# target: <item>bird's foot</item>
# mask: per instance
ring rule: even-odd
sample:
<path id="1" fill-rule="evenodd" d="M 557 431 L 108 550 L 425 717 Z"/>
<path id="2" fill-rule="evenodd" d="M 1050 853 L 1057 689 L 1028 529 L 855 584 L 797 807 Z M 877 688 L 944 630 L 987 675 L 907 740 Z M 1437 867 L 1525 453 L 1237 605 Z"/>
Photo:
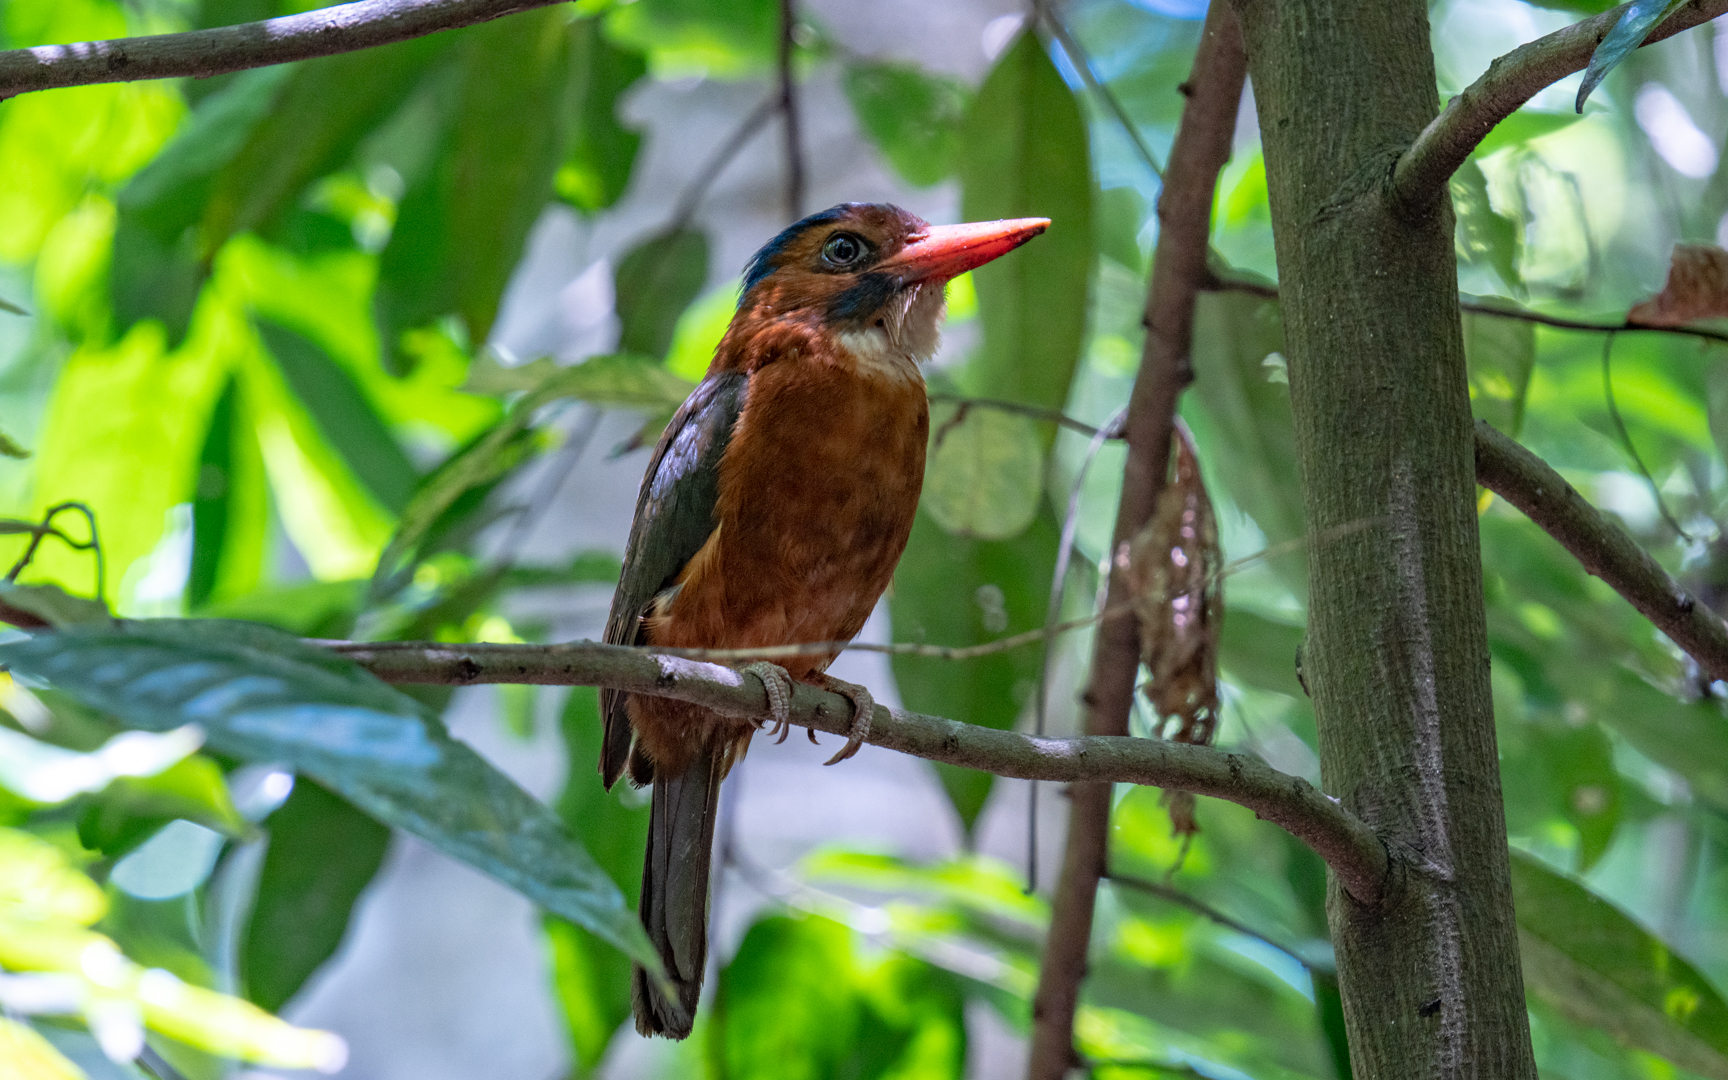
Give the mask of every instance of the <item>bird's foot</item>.
<path id="1" fill-rule="evenodd" d="M 875 706 L 873 695 L 864 686 L 844 681 L 824 673 L 819 676 L 824 688 L 847 698 L 854 705 L 854 713 L 846 744 L 824 765 L 833 765 L 848 759 L 856 753 L 869 734 Z"/>
<path id="2" fill-rule="evenodd" d="M 784 667 L 767 661 L 756 661 L 738 669 L 741 674 L 754 675 L 762 684 L 769 702 L 769 719 L 772 723 L 768 728 L 768 735 L 779 735 L 782 742 L 790 726 L 791 699 L 793 690 L 792 679 Z M 764 721 L 758 720 L 755 725 L 759 731 L 764 727 Z"/>

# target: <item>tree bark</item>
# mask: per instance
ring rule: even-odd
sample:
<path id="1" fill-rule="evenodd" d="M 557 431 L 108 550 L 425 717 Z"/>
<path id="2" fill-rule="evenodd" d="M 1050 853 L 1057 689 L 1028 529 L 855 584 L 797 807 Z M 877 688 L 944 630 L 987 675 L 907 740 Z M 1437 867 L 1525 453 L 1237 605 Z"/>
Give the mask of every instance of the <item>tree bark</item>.
<path id="1" fill-rule="evenodd" d="M 1317 712 L 1323 784 L 1385 839 L 1395 864 L 1379 904 L 1361 904 L 1332 881 L 1327 903 L 1356 1080 L 1535 1079 L 1512 904 L 1493 720 L 1474 493 L 1473 440 L 1456 284 L 1453 216 L 1443 189 L 1417 206 L 1395 200 L 1390 182 L 1394 164 L 1438 112 L 1427 9 L 1422 0 L 1237 0 L 1256 94 L 1269 184 L 1307 536 L 1333 538 L 1310 546 L 1310 611 L 1303 663 Z"/>

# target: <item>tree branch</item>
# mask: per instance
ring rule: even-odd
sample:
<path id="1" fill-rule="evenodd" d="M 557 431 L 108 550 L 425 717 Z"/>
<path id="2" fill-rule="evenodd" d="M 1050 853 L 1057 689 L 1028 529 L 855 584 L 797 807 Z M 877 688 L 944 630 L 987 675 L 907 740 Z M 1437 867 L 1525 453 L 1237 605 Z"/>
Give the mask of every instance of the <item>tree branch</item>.
<path id="1" fill-rule="evenodd" d="M 1014 778 L 1063 782 L 1133 783 L 1186 790 L 1239 803 L 1311 845 L 1358 897 L 1377 897 L 1389 863 L 1382 843 L 1360 820 L 1302 779 L 1279 772 L 1255 757 L 1184 744 L 1119 736 L 1045 739 L 876 706 L 866 741 L 898 752 Z M 657 654 L 629 647 L 586 642 L 553 645 L 318 642 L 389 682 L 469 685 L 489 683 L 601 686 L 690 702 L 725 716 L 754 719 L 767 715 L 768 702 L 760 680 L 721 665 Z M 795 684 L 790 713 L 794 724 L 844 737 L 852 727 L 852 704 L 842 696 L 804 684 Z"/>
<path id="2" fill-rule="evenodd" d="M 1394 198 L 1404 207 L 1419 208 L 1445 191 L 1449 179 L 1493 128 L 1541 90 L 1571 74 L 1584 69 L 1601 41 L 1617 23 L 1629 5 L 1624 4 L 1522 46 L 1492 62 L 1487 72 L 1448 103 L 1445 109 L 1424 130 L 1397 163 L 1392 180 Z M 1643 43 L 1649 45 L 1728 13 L 1728 0 L 1693 0 L 1658 26 Z"/>
<path id="3" fill-rule="evenodd" d="M 559 0 L 361 0 L 310 12 L 222 28 L 83 43 L 37 46 L 0 52 L 0 100 L 28 92 L 60 87 L 180 77 L 204 77 L 375 47 L 482 22 L 529 9 L 549 6 Z"/>
<path id="4" fill-rule="evenodd" d="M 1229 157 L 1246 75 L 1246 59 L 1237 22 L 1227 0 L 1211 0 L 1186 92 L 1187 97 L 1157 204 L 1159 227 L 1144 316 L 1147 333 L 1127 415 L 1128 452 L 1111 548 L 1112 556 L 1132 539 L 1149 520 L 1166 483 L 1177 399 L 1193 378 L 1190 355 L 1196 295 L 1207 278 L 1211 212 L 1218 176 Z M 1080 984 L 1085 976 L 1098 881 L 1105 872 L 1112 788 L 1108 782 L 1072 784 L 1067 842 L 1033 1004 L 1033 1028 L 1027 1075 L 1030 1080 L 1060 1080 L 1078 1060 L 1072 1037 Z M 1138 627 L 1132 618 L 1106 621 L 1097 632 L 1086 693 L 1086 731 L 1093 737 L 1126 737 L 1141 657 Z M 1127 587 L 1115 573 L 1109 579 L 1106 610 L 1125 603 Z M 1379 896 L 1379 879 L 1347 885 L 1353 896 L 1358 885 Z"/>
<path id="5" fill-rule="evenodd" d="M 1481 420 L 1476 421 L 1475 452 L 1477 481 L 1515 506 L 1565 547 L 1589 573 L 1602 579 L 1696 661 L 1711 679 L 1728 679 L 1728 623 L 1675 582 L 1647 551 L 1593 506 L 1543 460 Z"/>

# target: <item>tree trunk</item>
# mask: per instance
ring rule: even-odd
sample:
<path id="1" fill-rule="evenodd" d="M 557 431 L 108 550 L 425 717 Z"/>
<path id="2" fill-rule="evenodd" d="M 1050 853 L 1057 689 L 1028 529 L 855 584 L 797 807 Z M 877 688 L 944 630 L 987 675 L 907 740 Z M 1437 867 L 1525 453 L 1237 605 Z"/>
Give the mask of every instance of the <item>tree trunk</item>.
<path id="1" fill-rule="evenodd" d="M 1310 562 L 1310 611 L 1302 665 L 1317 713 L 1323 786 L 1377 830 L 1394 858 L 1384 900 L 1373 908 L 1359 903 L 1332 880 L 1328 908 L 1356 1080 L 1419 1080 L 1462 1077 L 1535 1080 L 1511 895 L 1491 701 L 1473 480 L 1472 427 L 1458 307 L 1452 212 L 1446 197 L 1400 213 L 1387 193 L 1392 165 L 1438 110 L 1427 13 L 1423 0 L 1237 0 L 1257 102 L 1269 183 Z"/>

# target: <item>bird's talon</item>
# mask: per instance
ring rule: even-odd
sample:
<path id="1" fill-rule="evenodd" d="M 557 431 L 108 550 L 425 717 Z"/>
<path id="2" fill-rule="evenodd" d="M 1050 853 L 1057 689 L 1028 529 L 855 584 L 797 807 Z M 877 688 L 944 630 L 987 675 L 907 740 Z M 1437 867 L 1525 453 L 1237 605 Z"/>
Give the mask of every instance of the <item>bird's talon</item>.
<path id="1" fill-rule="evenodd" d="M 824 676 L 826 688 L 850 700 L 854 707 L 854 714 L 846 743 L 825 765 L 833 765 L 853 757 L 869 735 L 875 706 L 873 695 L 863 686 Z"/>
<path id="2" fill-rule="evenodd" d="M 782 666 L 765 661 L 757 661 L 738 669 L 741 674 L 754 675 L 762 684 L 769 703 L 769 719 L 772 723 L 767 726 L 767 735 L 779 735 L 779 741 L 783 741 L 790 729 L 792 682 L 790 675 Z M 765 727 L 763 720 L 755 720 L 754 724 L 759 731 Z"/>

